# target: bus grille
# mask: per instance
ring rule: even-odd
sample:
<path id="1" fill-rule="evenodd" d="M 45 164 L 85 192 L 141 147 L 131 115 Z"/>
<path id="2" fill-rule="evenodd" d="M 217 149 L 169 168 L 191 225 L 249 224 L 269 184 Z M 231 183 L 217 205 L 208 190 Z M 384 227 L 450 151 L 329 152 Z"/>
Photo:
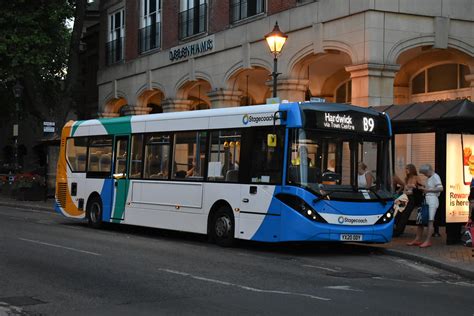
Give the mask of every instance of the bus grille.
<path id="1" fill-rule="evenodd" d="M 58 201 L 60 206 L 64 208 L 66 205 L 67 186 L 67 183 L 58 183 L 57 194 L 57 201 Z"/>

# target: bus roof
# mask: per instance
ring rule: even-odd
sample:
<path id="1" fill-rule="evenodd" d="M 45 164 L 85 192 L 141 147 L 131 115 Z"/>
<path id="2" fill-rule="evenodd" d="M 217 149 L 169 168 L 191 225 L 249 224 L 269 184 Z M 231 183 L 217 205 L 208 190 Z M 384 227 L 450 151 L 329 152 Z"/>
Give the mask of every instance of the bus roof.
<path id="1" fill-rule="evenodd" d="M 308 119 L 308 111 L 316 113 L 337 112 L 344 113 L 352 113 L 370 116 L 374 119 L 383 115 L 372 109 L 359 107 L 345 104 L 305 102 L 293 102 L 291 103 L 271 104 L 192 111 L 177 112 L 143 115 L 128 116 L 113 118 L 104 118 L 78 121 L 74 122 L 71 131 L 71 136 L 79 136 L 113 134 L 124 134 L 150 132 L 196 130 L 227 128 L 240 128 L 256 126 L 270 126 L 274 124 L 274 116 L 276 112 L 286 112 L 286 127 L 302 127 Z M 276 120 L 275 124 L 280 126 L 280 121 Z"/>

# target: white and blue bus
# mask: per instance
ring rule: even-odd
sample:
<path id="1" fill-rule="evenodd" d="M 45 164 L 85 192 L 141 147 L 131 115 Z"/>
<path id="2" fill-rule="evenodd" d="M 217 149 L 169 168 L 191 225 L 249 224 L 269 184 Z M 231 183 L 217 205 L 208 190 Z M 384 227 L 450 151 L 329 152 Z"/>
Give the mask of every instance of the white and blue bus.
<path id="1" fill-rule="evenodd" d="M 383 243 L 391 241 L 393 225 L 393 203 L 390 178 L 390 149 L 391 129 L 389 117 L 371 109 L 342 104 L 300 102 L 288 103 L 98 119 L 68 122 L 63 129 L 57 173 L 56 210 L 66 216 L 87 220 L 91 226 L 98 227 L 104 222 L 120 223 L 205 234 L 209 234 L 215 242 L 221 245 L 230 245 L 236 238 L 266 242 L 307 241 L 346 241 L 372 243 Z M 358 165 L 365 164 L 372 179 L 362 179 Z"/>

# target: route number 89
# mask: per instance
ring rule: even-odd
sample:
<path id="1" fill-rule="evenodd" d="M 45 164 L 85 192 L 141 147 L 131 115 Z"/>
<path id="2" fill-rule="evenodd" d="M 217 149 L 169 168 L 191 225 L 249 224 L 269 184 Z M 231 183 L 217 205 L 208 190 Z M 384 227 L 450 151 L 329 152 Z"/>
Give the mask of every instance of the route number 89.
<path id="1" fill-rule="evenodd" d="M 363 117 L 363 130 L 366 132 L 372 132 L 374 128 L 374 119 L 372 118 Z"/>

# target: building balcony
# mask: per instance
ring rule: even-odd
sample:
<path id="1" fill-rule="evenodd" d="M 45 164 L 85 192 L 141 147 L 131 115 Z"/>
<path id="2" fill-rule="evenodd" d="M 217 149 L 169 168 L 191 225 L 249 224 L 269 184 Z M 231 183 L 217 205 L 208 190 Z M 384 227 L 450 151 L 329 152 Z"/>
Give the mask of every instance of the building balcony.
<path id="1" fill-rule="evenodd" d="M 185 38 L 201 33 L 205 32 L 207 29 L 207 4 L 202 4 L 202 5 L 183 11 L 179 13 L 179 38 L 181 39 Z"/>
<path id="2" fill-rule="evenodd" d="M 145 27 L 139 30 L 139 53 L 141 54 L 148 51 L 155 49 L 159 49 L 161 46 L 161 23 L 157 23 Z"/>
<path id="3" fill-rule="evenodd" d="M 240 1 L 234 0 L 230 2 L 230 18 L 231 24 L 262 13 L 266 10 L 264 5 L 265 1 L 261 0 L 244 0 Z"/>
<path id="4" fill-rule="evenodd" d="M 124 59 L 123 46 L 124 48 L 124 37 L 122 37 L 115 40 L 106 43 L 106 64 L 109 65 L 120 62 Z"/>

